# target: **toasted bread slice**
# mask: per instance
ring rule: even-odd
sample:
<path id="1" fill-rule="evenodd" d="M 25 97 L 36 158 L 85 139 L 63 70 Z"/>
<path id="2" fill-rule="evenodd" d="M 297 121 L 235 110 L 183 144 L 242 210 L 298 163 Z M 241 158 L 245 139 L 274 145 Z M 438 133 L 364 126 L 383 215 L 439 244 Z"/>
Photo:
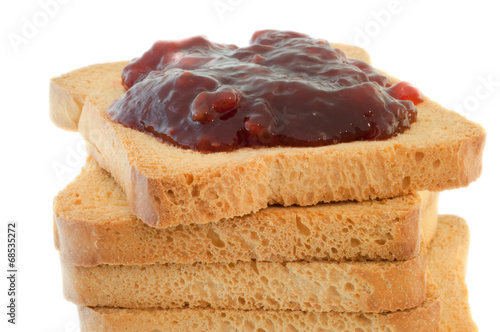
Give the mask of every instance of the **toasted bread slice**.
<path id="1" fill-rule="evenodd" d="M 311 148 L 296 148 L 284 147 L 253 149 L 247 147 L 233 152 L 205 154 L 168 145 L 142 132 L 130 129 L 109 120 L 105 112 L 114 100 L 122 97 L 126 90 L 120 85 L 120 73 L 124 62 L 83 69 L 53 80 L 51 98 L 51 109 L 64 109 L 63 104 L 71 104 L 68 109 L 76 109 L 79 102 L 67 102 L 71 95 L 87 95 L 79 122 L 79 130 L 88 142 L 88 150 L 101 166 L 110 172 L 125 191 L 133 213 L 150 226 L 162 228 L 194 223 L 202 224 L 252 213 L 273 204 L 306 206 L 324 202 L 354 200 L 358 201 L 399 196 L 421 190 L 439 191 L 465 186 L 480 176 L 482 164 L 481 159 L 486 135 L 482 127 L 426 98 L 418 107 L 418 121 L 404 133 L 385 141 L 361 141 Z M 354 57 L 363 57 L 365 53 L 355 48 L 350 55 Z M 80 90 L 79 83 L 89 81 Z"/>
<path id="2" fill-rule="evenodd" d="M 439 287 L 442 304 L 440 331 L 457 332 L 467 332 L 478 331 L 477 326 L 472 319 L 470 308 L 468 301 L 468 292 L 465 279 L 469 246 L 469 229 L 464 219 L 449 215 L 440 216 L 436 235 L 428 248 L 428 265 L 433 278 Z"/>
<path id="3" fill-rule="evenodd" d="M 437 234 L 428 251 L 428 268 L 432 276 L 432 280 L 438 285 L 439 293 L 429 281 L 426 300 L 418 307 L 408 310 L 386 313 L 342 313 L 334 312 L 322 313 L 314 312 L 253 310 L 249 311 L 202 309 L 132 309 L 79 307 L 82 332 L 163 331 L 243 331 L 247 330 L 260 331 L 352 331 L 358 329 L 365 331 L 425 332 L 434 331 L 477 331 L 477 327 L 472 320 L 468 304 L 467 291 L 465 284 L 465 271 L 470 233 L 464 220 L 453 216 L 440 216 Z"/>
<path id="4" fill-rule="evenodd" d="M 441 306 L 438 287 L 432 282 L 428 282 L 426 300 L 420 305 L 415 308 L 402 311 L 379 313 L 314 312 L 275 310 L 230 310 L 198 309 L 129 309 L 94 307 L 78 307 L 81 324 L 81 332 L 126 332 L 130 331 L 153 332 L 167 331 L 174 332 L 196 331 L 201 332 L 224 331 L 258 331 L 267 332 L 288 331 L 292 332 L 303 331 L 329 332 L 340 331 L 367 331 L 418 332 L 430 332 L 439 331 Z"/>
<path id="5" fill-rule="evenodd" d="M 114 179 L 91 158 L 76 180 L 59 193 L 54 201 L 55 244 L 65 261 L 78 266 L 93 266 L 101 264 L 137 265 L 159 263 L 179 263 L 183 264 L 248 261 L 252 260 L 263 261 L 329 260 L 333 261 L 354 260 L 408 260 L 418 255 L 420 240 L 419 224 L 423 226 L 427 244 L 434 234 L 437 223 L 437 193 L 421 192 L 422 200 L 415 194 L 377 201 L 328 203 L 309 207 L 271 207 L 249 215 L 202 225 L 195 224 L 178 226 L 168 229 L 151 228 L 136 218 L 128 207 L 125 195 Z"/>
<path id="6" fill-rule="evenodd" d="M 260 309 L 271 310 L 293 310 L 327 312 L 331 311 L 350 312 L 382 312 L 408 309 L 419 305 L 425 300 L 426 272 L 425 244 L 421 244 L 419 255 L 407 261 L 381 262 L 368 261 L 358 262 L 299 261 L 295 262 L 258 262 L 174 264 L 130 265 L 102 265 L 91 267 L 76 266 L 61 260 L 64 294 L 67 299 L 77 305 L 132 308 L 202 308 L 252 310 Z"/>

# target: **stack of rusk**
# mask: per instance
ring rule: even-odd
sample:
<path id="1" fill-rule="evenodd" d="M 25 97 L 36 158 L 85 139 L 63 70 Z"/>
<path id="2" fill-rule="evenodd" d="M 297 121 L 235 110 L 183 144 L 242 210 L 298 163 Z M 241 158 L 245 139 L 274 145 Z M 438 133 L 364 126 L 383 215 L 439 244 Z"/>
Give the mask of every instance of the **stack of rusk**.
<path id="1" fill-rule="evenodd" d="M 437 216 L 438 191 L 467 186 L 480 175 L 485 133 L 481 127 L 427 99 L 419 107 L 418 121 L 406 132 L 386 141 L 356 142 L 313 148 L 281 148 L 243 149 L 228 153 L 202 154 L 169 146 L 150 136 L 109 121 L 104 113 L 111 103 L 124 94 L 120 76 L 125 62 L 89 66 L 51 80 L 51 117 L 62 128 L 79 131 L 86 140 L 90 157 L 82 173 L 54 198 L 55 245 L 60 252 L 65 298 L 79 306 L 82 331 L 259 331 L 472 331 L 477 330 L 469 312 L 465 275 L 469 233 L 465 221 L 456 216 Z M 365 52 L 355 47 L 337 45 L 351 57 L 369 61 Z"/>

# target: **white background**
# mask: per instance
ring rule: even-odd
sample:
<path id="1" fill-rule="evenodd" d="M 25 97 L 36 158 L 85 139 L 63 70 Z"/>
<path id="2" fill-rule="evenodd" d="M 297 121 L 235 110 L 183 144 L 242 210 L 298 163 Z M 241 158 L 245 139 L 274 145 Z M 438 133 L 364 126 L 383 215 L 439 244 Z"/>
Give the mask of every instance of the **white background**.
<path id="1" fill-rule="evenodd" d="M 80 67 L 96 63 L 130 59 L 143 54 L 157 39 L 177 39 L 203 34 L 215 41 L 246 45 L 253 31 L 266 28 L 294 30 L 331 41 L 362 45 L 371 53 L 373 64 L 402 79 L 412 82 L 427 95 L 449 108 L 459 110 L 469 118 L 482 124 L 489 131 L 481 179 L 467 188 L 442 193 L 440 212 L 460 215 L 468 220 L 471 231 L 471 245 L 467 278 L 473 316 L 482 331 L 499 331 L 498 314 L 500 294 L 499 286 L 500 222 L 498 211 L 500 124 L 500 51 L 498 37 L 500 30 L 499 9 L 493 6 L 495 1 L 464 1 L 400 0 L 393 13 L 378 22 L 374 13 L 388 12 L 393 1 L 253 1 L 249 0 L 193 1 L 98 1 L 66 0 L 44 23 L 41 5 L 37 0 L 3 1 L 0 8 L 1 42 L 0 181 L 0 225 L 3 236 L 0 254 L 0 330 L 5 331 L 6 319 L 4 304 L 7 300 L 4 272 L 6 268 L 5 230 L 7 221 L 13 220 L 19 223 L 19 269 L 18 326 L 8 326 L 7 331 L 77 331 L 78 322 L 75 307 L 63 300 L 58 255 L 53 246 L 52 233 L 52 200 L 54 195 L 78 173 L 84 159 L 78 134 L 65 132 L 53 126 L 48 117 L 48 90 L 50 78 Z M 16 47 L 9 40 L 9 36 L 23 36 L 22 27 L 35 19 L 42 26 Z M 484 94 L 488 88 L 481 82 L 489 79 L 496 82 L 487 96 L 476 97 L 477 88 Z M 67 173 L 56 172 L 55 167 L 66 166 Z M 214 5 L 225 5 L 225 11 L 217 11 Z M 362 40 L 360 30 L 368 36 Z"/>

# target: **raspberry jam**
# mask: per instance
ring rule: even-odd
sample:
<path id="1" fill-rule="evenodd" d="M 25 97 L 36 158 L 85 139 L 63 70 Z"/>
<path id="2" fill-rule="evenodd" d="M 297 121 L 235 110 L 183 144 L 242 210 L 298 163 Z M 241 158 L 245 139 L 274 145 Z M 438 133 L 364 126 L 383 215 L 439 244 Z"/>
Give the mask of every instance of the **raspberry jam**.
<path id="1" fill-rule="evenodd" d="M 134 60 L 124 68 L 122 75 L 123 84 L 128 91 L 109 108 L 108 115 L 110 119 L 123 125 L 149 134 L 168 144 L 205 153 L 235 150 L 244 147 L 298 146 L 304 147 L 317 146 L 360 140 L 381 140 L 390 138 L 406 130 L 416 121 L 417 111 L 415 107 L 423 98 L 418 90 L 406 82 L 394 83 L 363 61 L 346 57 L 342 51 L 332 47 L 326 40 L 314 39 L 301 33 L 267 30 L 254 33 L 249 46 L 240 48 L 236 46 L 213 43 L 201 36 L 179 41 L 158 41 L 141 57 Z"/>

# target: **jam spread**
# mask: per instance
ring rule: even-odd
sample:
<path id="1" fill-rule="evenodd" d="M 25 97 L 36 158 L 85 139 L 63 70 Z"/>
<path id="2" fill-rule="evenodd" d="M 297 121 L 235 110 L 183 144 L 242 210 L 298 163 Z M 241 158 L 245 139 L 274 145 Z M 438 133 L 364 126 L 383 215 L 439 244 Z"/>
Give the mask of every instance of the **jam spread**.
<path id="1" fill-rule="evenodd" d="M 127 91 L 122 98 L 114 102 L 107 112 L 110 119 L 127 127 L 147 133 L 168 144 L 205 153 L 235 150 L 244 147 L 262 147 L 285 146 L 304 147 L 319 146 L 359 140 L 382 140 L 390 138 L 408 129 L 418 116 L 415 105 L 422 101 L 422 94 L 406 81 L 393 84 L 388 78 L 363 61 L 346 57 L 342 51 L 333 47 L 326 41 L 293 32 L 268 30 L 255 32 L 247 48 L 214 43 L 201 36 L 179 41 L 158 41 L 142 57 L 135 59 L 123 69 L 122 82 Z"/>

